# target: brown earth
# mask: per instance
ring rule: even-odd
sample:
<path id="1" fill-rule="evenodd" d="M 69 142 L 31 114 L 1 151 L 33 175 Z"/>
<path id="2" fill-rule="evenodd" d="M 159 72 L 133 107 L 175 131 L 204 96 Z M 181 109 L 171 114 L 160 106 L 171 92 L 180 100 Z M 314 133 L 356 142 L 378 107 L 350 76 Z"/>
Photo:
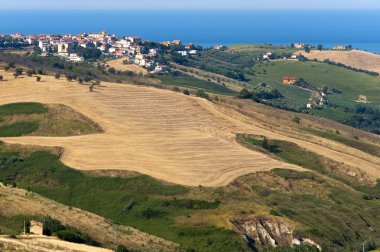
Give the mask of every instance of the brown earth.
<path id="1" fill-rule="evenodd" d="M 173 250 L 177 250 L 177 245 L 173 243 L 149 234 L 144 233 L 131 227 L 113 224 L 108 221 L 104 218 L 80 209 L 67 206 L 41 196 L 32 192 L 28 192 L 22 189 L 6 187 L 0 183 L 0 215 L 9 217 L 18 215 L 35 216 L 48 215 L 55 219 L 59 220 L 65 225 L 75 227 L 81 231 L 90 235 L 92 238 L 101 243 L 106 247 L 113 249 L 119 245 L 122 244 L 130 248 L 144 248 L 156 251 L 161 249 L 165 251 Z M 75 251 L 110 251 L 98 249 L 81 250 L 77 248 Z M 41 238 L 39 238 L 37 243 L 41 244 L 45 241 L 52 241 Z M 19 242 L 26 244 L 32 243 L 27 240 Z M 53 240 L 53 243 L 62 243 L 61 241 Z M 0 244 L 4 241 L 0 237 Z M 69 243 L 67 248 L 72 248 Z M 33 239 L 35 244 L 35 239 Z"/>
<path id="2" fill-rule="evenodd" d="M 332 61 L 356 68 L 375 72 L 380 73 L 380 55 L 364 51 L 359 50 L 343 51 L 324 51 L 312 50 L 309 54 L 303 51 L 299 51 L 295 53 L 296 55 L 301 54 L 307 58 L 313 60 L 311 59 L 316 59 L 322 61 L 328 59 Z"/>
<path id="3" fill-rule="evenodd" d="M 216 103 L 170 91 L 140 86 L 105 83 L 93 93 L 88 92 L 88 87 L 64 80 L 56 80 L 45 75 L 42 83 L 38 83 L 31 79 L 14 79 L 5 73 L 7 81 L 0 85 L 0 104 L 24 101 L 32 101 L 44 103 L 60 103 L 71 107 L 100 125 L 105 130 L 104 134 L 69 137 L 37 137 L 1 138 L 4 142 L 49 146 L 61 146 L 64 150 L 61 160 L 67 165 L 82 170 L 129 170 L 139 172 L 172 182 L 187 185 L 222 186 L 244 174 L 276 168 L 303 169 L 294 165 L 290 165 L 265 154 L 247 149 L 236 142 L 235 137 L 236 133 L 263 135 L 271 138 L 289 141 L 336 161 L 355 168 L 360 168 L 374 178 L 380 178 L 380 159 L 338 143 L 306 134 L 298 134 L 290 124 L 278 125 L 277 120 L 266 115 L 252 115 L 250 109 L 256 109 L 247 103 L 243 106 L 247 109 L 237 109 L 222 103 Z"/>

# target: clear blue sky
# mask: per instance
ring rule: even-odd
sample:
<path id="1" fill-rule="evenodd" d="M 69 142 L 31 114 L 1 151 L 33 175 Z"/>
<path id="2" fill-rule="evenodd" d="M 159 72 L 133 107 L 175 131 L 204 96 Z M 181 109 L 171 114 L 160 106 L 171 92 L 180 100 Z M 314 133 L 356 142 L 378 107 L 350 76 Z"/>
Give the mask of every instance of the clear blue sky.
<path id="1" fill-rule="evenodd" d="M 1 0 L 0 9 L 380 9 L 380 0 L 292 0 L 107 0 L 22 0 Z"/>

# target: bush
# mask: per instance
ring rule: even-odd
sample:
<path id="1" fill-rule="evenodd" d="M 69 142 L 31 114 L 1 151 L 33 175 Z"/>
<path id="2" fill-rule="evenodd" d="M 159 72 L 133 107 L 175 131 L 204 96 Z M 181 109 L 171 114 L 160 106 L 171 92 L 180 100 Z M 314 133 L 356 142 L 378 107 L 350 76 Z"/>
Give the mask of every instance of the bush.
<path id="1" fill-rule="evenodd" d="M 58 231 L 56 234 L 57 234 L 58 238 L 67 241 L 77 243 L 86 244 L 94 246 L 99 246 L 100 244 L 94 240 L 88 235 L 83 233 L 76 229 L 71 227 L 66 229 Z"/>
<path id="2" fill-rule="evenodd" d="M 189 90 L 185 89 L 183 92 L 183 94 L 187 95 L 191 95 L 190 94 Z"/>
<path id="3" fill-rule="evenodd" d="M 298 124 L 300 124 L 301 119 L 297 116 L 294 116 L 292 119 L 292 121 Z"/>
<path id="4" fill-rule="evenodd" d="M 252 95 L 246 88 L 243 88 L 240 92 L 238 96 L 238 98 L 243 99 L 249 99 L 253 96 Z"/>
<path id="5" fill-rule="evenodd" d="M 32 75 L 36 73 L 36 71 L 34 69 L 30 69 L 26 71 L 27 76 L 31 77 Z"/>
<path id="6" fill-rule="evenodd" d="M 3 81 L 3 77 L 4 76 L 0 75 L 0 81 Z"/>
<path id="7" fill-rule="evenodd" d="M 196 96 L 199 97 L 204 98 L 209 100 L 209 95 L 203 91 L 202 90 L 198 90 L 196 93 Z"/>
<path id="8" fill-rule="evenodd" d="M 55 79 L 60 79 L 60 74 L 58 73 L 55 74 Z"/>
<path id="9" fill-rule="evenodd" d="M 115 252 L 130 252 L 130 250 L 126 247 L 123 245 L 119 245 L 116 250 Z"/>
<path id="10" fill-rule="evenodd" d="M 44 74 L 44 70 L 42 69 L 38 69 L 37 72 L 37 74 L 43 75 Z"/>
<path id="11" fill-rule="evenodd" d="M 78 78 L 78 82 L 79 84 L 83 84 L 84 80 L 82 78 Z"/>
<path id="12" fill-rule="evenodd" d="M 36 79 L 37 82 L 40 82 L 41 81 L 41 77 L 39 76 L 37 76 Z"/>

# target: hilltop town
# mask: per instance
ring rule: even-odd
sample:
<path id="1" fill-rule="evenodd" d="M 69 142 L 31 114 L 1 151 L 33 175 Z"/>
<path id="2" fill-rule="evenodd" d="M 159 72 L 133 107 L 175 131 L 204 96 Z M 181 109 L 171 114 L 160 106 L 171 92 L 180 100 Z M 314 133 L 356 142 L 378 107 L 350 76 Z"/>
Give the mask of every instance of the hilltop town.
<path id="1" fill-rule="evenodd" d="M 189 43 L 183 45 L 181 40 L 166 41 L 158 43 L 150 41 L 146 41 L 137 36 L 126 36 L 122 37 L 104 32 L 98 33 L 82 33 L 75 35 L 68 34 L 66 35 L 53 35 L 49 34 L 29 35 L 18 34 L 0 35 L 0 39 L 3 47 L 30 47 L 35 46 L 35 53 L 45 57 L 54 56 L 58 56 L 74 63 L 82 63 L 86 60 L 102 57 L 118 58 L 125 57 L 125 63 L 135 64 L 148 69 L 152 72 L 168 71 L 168 67 L 162 64 L 158 58 L 166 52 L 175 52 L 182 56 L 193 55 L 197 54 L 203 48 Z M 220 45 L 216 45 L 215 48 L 223 48 Z"/>

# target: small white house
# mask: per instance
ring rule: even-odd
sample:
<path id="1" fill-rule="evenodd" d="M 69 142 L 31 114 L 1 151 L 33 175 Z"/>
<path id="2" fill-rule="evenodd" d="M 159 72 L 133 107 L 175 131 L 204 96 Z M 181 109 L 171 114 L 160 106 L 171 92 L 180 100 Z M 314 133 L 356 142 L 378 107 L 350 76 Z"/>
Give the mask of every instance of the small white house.
<path id="1" fill-rule="evenodd" d="M 69 59 L 69 61 L 76 63 L 83 63 L 85 59 L 83 58 L 85 57 L 82 57 L 75 53 L 71 53 L 73 54 L 70 54 Z"/>
<path id="2" fill-rule="evenodd" d="M 309 109 L 313 108 L 312 107 L 312 106 L 309 102 L 307 105 L 308 110 Z"/>
<path id="3" fill-rule="evenodd" d="M 198 51 L 196 50 L 190 50 L 189 53 L 190 54 L 194 55 L 198 53 Z"/>
<path id="4" fill-rule="evenodd" d="M 188 52 L 186 51 L 177 51 L 177 53 L 183 56 L 187 56 Z"/>

